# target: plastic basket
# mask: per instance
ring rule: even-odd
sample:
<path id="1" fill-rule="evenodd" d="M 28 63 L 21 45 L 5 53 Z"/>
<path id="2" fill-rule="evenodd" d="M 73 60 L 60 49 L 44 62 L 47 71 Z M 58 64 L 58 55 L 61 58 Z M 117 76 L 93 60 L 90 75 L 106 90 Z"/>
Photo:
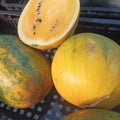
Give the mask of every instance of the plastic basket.
<path id="1" fill-rule="evenodd" d="M 104 0 L 106 1 L 98 0 L 80 0 L 81 4 L 81 6 L 88 6 L 89 7 L 93 6 L 97 7 L 95 6 L 100 7 L 104 7 L 111 8 L 112 7 L 116 8 L 120 8 L 120 1 L 118 0 Z"/>
<path id="2" fill-rule="evenodd" d="M 6 10 L 11 11 L 22 11 L 28 0 L 1 0 L 1 7 L 2 5 L 5 9 L 6 7 Z"/>
<path id="3" fill-rule="evenodd" d="M 71 104 L 66 101 L 59 95 L 54 87 L 54 85 L 51 91 L 46 98 L 41 101 L 36 105 L 29 107 L 31 108 L 23 109 L 19 109 L 11 107 L 1 102 L 0 103 L 0 120 L 62 120 L 63 117 L 67 115 L 76 111 L 80 110 L 81 109 Z M 84 32 L 91 32 L 100 34 L 108 37 L 114 40 L 119 44 L 120 44 L 120 23 L 119 19 L 120 15 L 119 16 L 120 10 L 119 8 L 110 9 L 108 8 L 100 9 L 100 7 L 81 7 L 81 13 L 77 27 L 75 31 L 75 35 L 76 34 Z M 17 24 L 20 14 L 22 10 L 22 7 L 20 7 L 19 11 L 13 10 L 9 10 L 6 5 L 6 4 L 10 4 L 12 3 L 8 3 L 4 0 L 0 0 L 5 2 L 1 5 L 6 7 L 4 8 L 6 9 L 1 9 L 0 12 L 0 34 L 10 34 L 17 35 Z M 43 51 L 44 55 L 49 59 L 52 60 L 53 57 L 56 50 L 57 49 L 50 49 L 52 50 L 47 50 Z M 117 106 L 117 107 L 113 109 L 115 111 L 119 113 L 120 113 L 120 106 Z M 14 3 L 17 4 L 19 3 Z"/>

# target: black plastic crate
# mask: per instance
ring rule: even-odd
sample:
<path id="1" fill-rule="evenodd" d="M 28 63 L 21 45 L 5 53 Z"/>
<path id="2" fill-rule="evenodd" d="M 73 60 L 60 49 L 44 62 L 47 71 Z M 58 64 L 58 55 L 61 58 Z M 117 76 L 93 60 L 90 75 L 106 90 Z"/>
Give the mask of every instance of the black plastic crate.
<path id="1" fill-rule="evenodd" d="M 92 6 L 92 8 L 94 7 L 98 7 L 102 8 L 100 7 L 111 8 L 109 9 L 114 8 L 116 8 L 114 9 L 119 8 L 120 8 L 120 1 L 118 0 L 105 0 L 104 2 L 100 0 L 80 0 L 81 7 L 87 7 L 91 8 Z M 0 2 L 1 6 L 5 7 L 7 10 L 11 10 L 16 11 L 17 10 L 18 11 L 19 10 L 20 11 L 24 8 L 25 4 L 29 1 L 27 0 L 1 0 Z"/>
<path id="2" fill-rule="evenodd" d="M 58 94 L 56 90 L 53 85 L 53 87 L 51 91 L 47 96 L 46 98 L 45 98 L 36 105 L 29 107 L 31 108 L 23 109 L 19 109 L 11 107 L 1 102 L 0 103 L 0 120 L 62 120 L 63 117 L 67 115 L 76 111 L 80 110 L 81 109 L 71 104 L 66 101 Z M 84 32 L 91 32 L 100 34 L 108 37 L 120 44 L 120 8 L 113 8 L 97 7 L 91 6 L 93 7 L 81 7 L 81 13 L 77 27 L 75 31 L 75 35 L 76 34 Z M 20 2 L 22 3 L 17 3 L 17 2 L 13 4 L 10 0 L 1 0 L 2 4 L 1 5 L 5 7 L 5 9 L 1 9 L 0 12 L 0 34 L 10 34 L 17 35 L 17 24 L 20 14 L 26 3 Z M 50 49 L 52 50 L 47 50 L 43 51 L 44 55 L 51 60 L 52 60 L 53 57 L 56 50 L 57 49 Z M 117 106 L 117 107 L 113 109 L 115 111 L 119 113 L 120 113 L 120 106 Z M 13 9 L 7 9 L 10 7 L 9 5 L 13 6 L 11 8 Z M 17 4 L 19 6 L 14 6 Z"/>
<path id="3" fill-rule="evenodd" d="M 28 1 L 29 0 L 1 0 L 1 3 L 0 1 L 1 6 L 5 8 L 6 10 L 11 11 L 22 11 L 24 7 Z"/>
<path id="4" fill-rule="evenodd" d="M 80 109 L 75 106 L 68 103 L 61 97 L 60 96 L 56 91 L 54 87 L 53 87 L 51 91 L 47 96 L 46 98 L 42 100 L 36 105 L 30 107 L 26 109 L 19 109 L 11 107 L 1 102 L 0 105 L 0 120 L 62 120 L 63 117 L 71 113 L 79 110 Z"/>
<path id="5" fill-rule="evenodd" d="M 100 7 L 105 7 L 112 8 L 110 7 L 120 8 L 120 1 L 118 0 L 104 0 L 106 1 L 98 0 L 80 0 L 82 6 L 88 6 L 89 7 L 93 6 L 97 7 L 95 6 Z"/>

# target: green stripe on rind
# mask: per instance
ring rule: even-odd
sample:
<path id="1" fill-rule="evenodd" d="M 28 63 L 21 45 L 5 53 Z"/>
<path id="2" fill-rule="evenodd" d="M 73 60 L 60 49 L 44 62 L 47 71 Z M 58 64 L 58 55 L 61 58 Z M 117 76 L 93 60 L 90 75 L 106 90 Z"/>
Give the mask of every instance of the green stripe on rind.
<path id="1" fill-rule="evenodd" d="M 10 35 L 1 35 L 0 38 L 0 61 L 4 66 L 6 68 L 2 69 L 0 67 L 0 71 L 4 73 L 7 79 L 8 80 L 0 79 L 1 94 L 0 96 L 1 96 L 0 100 L 5 102 L 5 103 L 9 104 L 5 97 L 3 96 L 9 94 L 11 98 L 14 102 L 21 101 L 27 104 L 27 101 L 24 101 L 21 95 L 25 96 L 21 92 L 21 90 L 22 90 L 29 93 L 28 95 L 28 99 L 31 100 L 33 99 L 33 101 L 40 101 L 38 100 L 34 100 L 40 98 L 42 91 L 40 90 L 44 90 L 43 96 L 45 96 L 48 92 L 51 86 L 52 88 L 52 83 L 50 71 L 50 65 L 45 57 L 42 55 L 36 50 L 27 46 L 21 42 L 18 38 L 18 37 Z M 18 89 L 19 94 L 14 91 L 10 91 L 13 86 L 17 86 L 19 85 L 20 86 L 21 84 L 22 88 L 18 88 L 19 90 Z M 13 95 L 12 94 L 12 93 L 14 94 L 14 92 L 18 95 L 17 99 L 15 95 Z M 8 85 L 3 83 L 7 83 L 7 82 L 11 83 Z M 34 98 L 29 98 L 29 96 L 34 96 Z M 7 89 L 8 88 L 10 89 L 8 92 Z M 49 86 L 49 88 L 45 87 L 48 86 Z M 13 105 L 16 103 L 12 103 Z M 4 72 L 7 71 L 7 73 Z M 1 51 L 4 50 L 6 51 Z M 47 71 L 47 76 L 46 74 Z M 17 103 L 16 106 L 17 108 Z M 46 88 L 46 92 L 45 90 Z"/>
<path id="2" fill-rule="evenodd" d="M 2 58 L 0 59 L 5 66 L 5 68 L 9 71 L 7 72 L 12 73 L 14 74 L 16 70 L 20 69 L 19 70 L 21 71 L 20 75 L 24 77 L 26 75 L 24 75 L 27 71 L 27 74 L 31 74 L 29 75 L 33 76 L 34 79 L 37 80 L 39 76 L 40 75 L 36 73 L 38 73 L 36 70 L 37 66 L 34 66 L 31 60 L 31 57 L 34 57 L 34 53 L 36 56 L 36 52 L 34 51 L 28 52 L 27 49 L 30 49 L 28 47 L 21 43 L 18 44 L 18 41 L 16 41 L 16 37 L 12 36 L 0 36 L 0 46 L 1 48 L 5 48 L 7 52 L 8 53 L 5 53 L 4 57 L 0 57 Z M 14 55 L 13 56 L 13 58 L 15 58 L 17 62 L 15 64 L 15 62 L 13 63 L 11 59 L 7 56 L 10 54 Z M 19 83 L 23 82 L 21 81 L 23 80 L 19 80 Z M 43 66 L 38 66 L 41 67 L 44 69 Z M 23 79 L 22 77 L 21 79 Z"/>

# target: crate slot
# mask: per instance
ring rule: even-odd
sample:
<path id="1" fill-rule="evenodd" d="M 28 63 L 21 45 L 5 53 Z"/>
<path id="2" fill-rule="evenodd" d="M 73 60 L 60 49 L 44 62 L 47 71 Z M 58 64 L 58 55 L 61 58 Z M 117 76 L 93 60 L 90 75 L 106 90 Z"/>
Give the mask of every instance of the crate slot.
<path id="1" fill-rule="evenodd" d="M 53 88 L 46 98 L 45 98 L 36 105 L 34 105 L 26 109 L 19 109 L 8 106 L 0 101 L 0 120 L 62 120 L 63 117 L 73 112 L 80 110 L 81 109 L 71 104 L 66 101 L 59 95 L 54 87 Z M 86 32 L 91 32 L 100 34 L 108 37 L 112 39 L 118 43 L 120 46 L 120 9 L 118 8 L 113 8 L 95 7 L 91 6 L 93 7 L 81 7 L 81 13 L 76 30 L 75 29 L 75 34 Z M 11 0 L 1 0 L 1 5 L 5 7 L 7 9 L 5 10 L 0 10 L 0 34 L 10 34 L 17 35 L 17 25 L 20 14 L 24 7 L 27 2 L 27 0 L 21 0 L 20 4 L 16 3 L 12 3 Z M 52 60 L 53 57 L 57 48 L 53 48 L 55 49 L 46 50 L 42 51 L 45 56 L 49 59 Z M 113 111 L 120 112 L 120 106 L 118 106 L 112 110 L 115 110 Z"/>

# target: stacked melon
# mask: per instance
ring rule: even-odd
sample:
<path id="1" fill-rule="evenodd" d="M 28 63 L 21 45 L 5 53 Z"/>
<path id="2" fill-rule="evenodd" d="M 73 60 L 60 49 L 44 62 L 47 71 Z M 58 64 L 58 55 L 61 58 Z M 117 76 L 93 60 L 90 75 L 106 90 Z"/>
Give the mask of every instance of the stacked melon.
<path id="1" fill-rule="evenodd" d="M 120 95 L 119 97 L 120 89 L 120 75 L 120 49 L 119 45 L 112 40 L 104 36 L 92 33 L 81 33 L 77 35 L 73 35 L 79 19 L 80 7 L 80 0 L 29 0 L 22 12 L 19 19 L 18 24 L 18 32 L 19 38 L 14 36 L 1 36 L 0 41 L 0 50 L 1 54 L 0 61 L 0 85 L 1 95 L 0 100 L 14 107 L 23 108 L 36 104 L 46 96 L 50 91 L 54 82 L 55 87 L 58 92 L 64 99 L 72 104 L 77 106 L 81 108 L 85 108 L 86 110 L 80 111 L 69 116 L 64 119 L 95 120 L 99 120 L 103 119 L 110 120 L 120 120 L 120 115 L 112 111 L 106 110 L 104 109 L 110 109 L 120 104 Z M 52 60 L 52 64 L 50 67 L 50 62 L 36 49 L 42 50 L 56 48 L 57 46 L 57 50 Z M 98 109 L 86 109 L 87 108 L 100 108 Z"/>
<path id="2" fill-rule="evenodd" d="M 72 35 L 77 24 L 79 16 L 80 8 L 79 0 L 29 0 L 22 12 L 19 19 L 18 26 L 18 33 L 19 37 L 11 35 L 1 35 L 0 38 L 0 90 L 1 94 L 0 96 L 0 100 L 13 107 L 22 108 L 26 108 L 36 104 L 41 100 L 46 97 L 52 88 L 53 84 L 51 73 L 51 68 L 50 61 L 45 58 L 42 53 L 34 48 L 43 49 L 48 49 L 55 47 L 59 45 L 71 35 Z M 26 45 L 22 43 L 26 43 Z"/>
<path id="3" fill-rule="evenodd" d="M 0 100 L 13 107 L 22 108 L 26 108 L 31 106 L 32 105 L 36 104 L 41 100 L 48 94 L 52 87 L 53 83 L 51 77 L 51 69 L 49 61 L 39 52 L 38 51 L 23 44 L 18 37 L 11 35 L 0 35 Z"/>
<path id="4" fill-rule="evenodd" d="M 83 109 L 87 109 L 89 110 L 84 111 L 80 111 L 69 116 L 64 119 L 67 120 L 73 120 L 71 119 L 78 120 L 120 120 L 120 115 L 118 114 L 113 113 L 115 112 L 104 110 L 107 109 L 111 109 L 115 107 L 120 104 L 120 95 L 119 97 L 120 89 L 120 61 L 119 63 L 120 57 L 120 46 L 112 40 L 108 38 L 101 35 L 90 33 L 82 33 L 73 36 L 67 39 L 57 50 L 54 56 L 52 63 L 52 78 L 55 86 L 59 94 L 67 101 Z M 87 108 L 99 108 L 98 110 L 94 109 L 89 109 Z"/>
<path id="5" fill-rule="evenodd" d="M 80 8 L 79 4 L 79 0 L 60 0 L 56 1 L 50 0 L 42 0 L 35 2 L 29 1 L 21 15 L 18 24 L 18 32 L 19 36 L 23 42 L 29 46 L 39 49 L 49 49 L 53 48 L 58 47 L 58 48 L 53 58 L 51 69 L 52 77 L 54 85 L 58 92 L 64 99 L 73 104 L 81 108 L 86 108 L 90 107 L 92 108 L 96 107 L 103 108 L 112 108 L 118 105 L 120 102 L 119 91 L 120 93 L 120 76 L 119 78 L 120 70 L 120 61 L 119 63 L 120 55 L 120 49 L 119 45 L 114 42 L 110 39 L 106 37 L 99 35 L 91 33 L 86 33 L 75 35 L 71 37 L 76 27 L 78 21 Z M 106 112 L 103 116 L 107 116 Z M 116 115 L 113 117 L 117 119 Z M 95 109 L 96 113 L 98 111 Z M 89 118 L 85 118 L 88 120 Z"/>

